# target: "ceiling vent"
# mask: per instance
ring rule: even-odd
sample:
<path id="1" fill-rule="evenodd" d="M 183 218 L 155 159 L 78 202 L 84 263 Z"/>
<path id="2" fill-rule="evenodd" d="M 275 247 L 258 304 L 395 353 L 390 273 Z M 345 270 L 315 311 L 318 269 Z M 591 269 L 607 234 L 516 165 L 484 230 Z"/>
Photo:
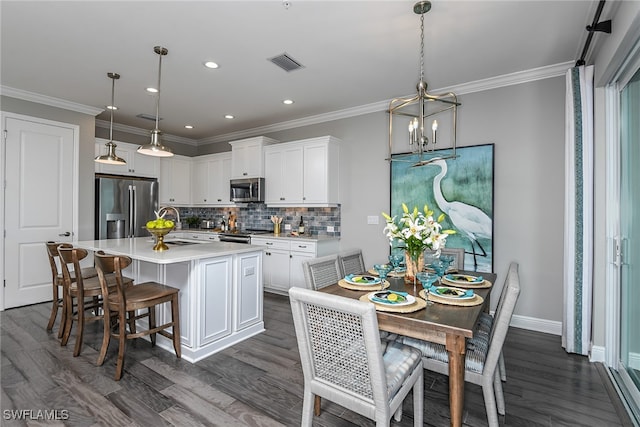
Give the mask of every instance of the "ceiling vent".
<path id="1" fill-rule="evenodd" d="M 267 59 L 277 66 L 288 72 L 300 69 L 305 67 L 286 53 Z"/>
<path id="2" fill-rule="evenodd" d="M 156 120 L 156 117 L 153 115 L 142 113 L 141 114 L 137 114 L 136 117 L 143 119 L 154 121 Z M 158 120 L 162 120 L 162 118 L 158 118 Z"/>

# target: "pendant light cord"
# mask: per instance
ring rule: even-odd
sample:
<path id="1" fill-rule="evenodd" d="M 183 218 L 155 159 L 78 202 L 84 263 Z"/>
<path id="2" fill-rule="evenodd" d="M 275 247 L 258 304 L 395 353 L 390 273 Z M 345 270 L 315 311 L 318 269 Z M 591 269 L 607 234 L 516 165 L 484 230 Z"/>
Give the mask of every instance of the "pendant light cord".
<path id="1" fill-rule="evenodd" d="M 159 60 L 158 81 L 158 89 L 156 107 L 156 117 L 155 126 L 156 130 L 159 129 L 159 107 L 160 103 L 161 87 L 160 89 L 161 81 L 161 71 L 162 63 L 163 49 L 164 48 L 160 47 L 159 56 Z"/>

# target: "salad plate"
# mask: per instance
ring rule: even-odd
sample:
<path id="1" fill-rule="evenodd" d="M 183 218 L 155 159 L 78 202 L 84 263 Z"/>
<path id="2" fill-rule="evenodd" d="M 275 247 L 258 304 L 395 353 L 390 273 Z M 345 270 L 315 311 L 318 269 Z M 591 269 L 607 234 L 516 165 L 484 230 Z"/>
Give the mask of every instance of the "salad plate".
<path id="1" fill-rule="evenodd" d="M 413 296 L 408 294 L 390 291 L 381 291 L 369 294 L 368 298 L 372 302 L 384 305 L 393 306 L 402 306 L 414 304 L 416 300 Z M 389 297 L 392 294 L 396 296 L 389 299 Z"/>
<path id="2" fill-rule="evenodd" d="M 381 283 L 381 279 L 379 277 L 375 277 L 370 275 L 362 275 L 350 274 L 345 276 L 344 280 L 348 283 L 356 285 L 378 285 Z"/>
<path id="3" fill-rule="evenodd" d="M 451 283 L 464 285 L 467 284 L 478 284 L 483 282 L 483 276 L 477 276 L 462 274 L 446 274 L 444 277 L 447 281 Z"/>
<path id="4" fill-rule="evenodd" d="M 469 299 L 474 298 L 475 294 L 472 290 L 468 290 L 449 287 L 443 286 L 434 286 L 429 289 L 429 293 L 437 296 L 442 298 L 453 299 Z"/>

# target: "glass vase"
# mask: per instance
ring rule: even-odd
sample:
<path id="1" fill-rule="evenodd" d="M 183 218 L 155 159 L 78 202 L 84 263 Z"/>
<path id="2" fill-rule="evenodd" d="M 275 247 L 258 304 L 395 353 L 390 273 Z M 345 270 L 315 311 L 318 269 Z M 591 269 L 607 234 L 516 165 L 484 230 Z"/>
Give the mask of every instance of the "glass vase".
<path id="1" fill-rule="evenodd" d="M 416 273 L 424 270 L 424 252 L 422 251 L 417 254 L 417 257 L 414 257 L 406 250 L 405 255 L 406 270 L 404 278 L 407 284 L 415 284 Z"/>

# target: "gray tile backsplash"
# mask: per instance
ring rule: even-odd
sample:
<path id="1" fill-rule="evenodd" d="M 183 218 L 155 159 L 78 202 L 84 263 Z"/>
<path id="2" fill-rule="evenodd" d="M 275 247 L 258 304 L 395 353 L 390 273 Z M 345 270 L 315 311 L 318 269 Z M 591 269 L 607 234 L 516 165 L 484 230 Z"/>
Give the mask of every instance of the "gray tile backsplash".
<path id="1" fill-rule="evenodd" d="M 341 216 L 340 207 L 269 207 L 264 204 L 252 204 L 227 208 L 185 207 L 178 207 L 183 227 L 187 228 L 186 217 L 196 216 L 202 219 L 214 220 L 218 227 L 223 216 L 227 219 L 229 212 L 237 216 L 237 221 L 242 229 L 250 228 L 272 230 L 273 224 L 270 218 L 274 216 L 282 217 L 282 232 L 285 232 L 285 224 L 291 224 L 291 229 L 297 231 L 301 215 L 304 220 L 306 234 L 319 235 L 340 236 L 340 222 Z M 327 226 L 334 226 L 334 232 L 327 232 Z"/>

